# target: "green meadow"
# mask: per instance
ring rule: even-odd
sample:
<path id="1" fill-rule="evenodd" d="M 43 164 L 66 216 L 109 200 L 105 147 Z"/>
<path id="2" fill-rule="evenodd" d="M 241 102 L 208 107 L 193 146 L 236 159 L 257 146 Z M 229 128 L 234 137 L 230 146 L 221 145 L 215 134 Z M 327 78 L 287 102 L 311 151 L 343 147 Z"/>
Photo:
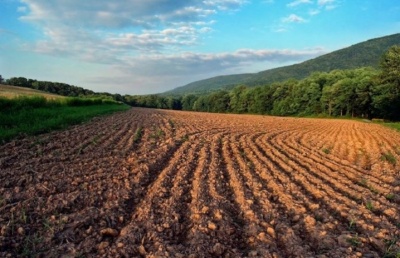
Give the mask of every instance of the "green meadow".
<path id="1" fill-rule="evenodd" d="M 78 124 L 87 121 L 96 116 L 108 114 L 119 111 L 129 110 L 129 106 L 115 101 L 98 99 L 72 98 L 48 99 L 42 96 L 24 96 L 22 97 L 10 98 L 0 97 L 0 143 L 9 141 L 17 137 L 23 137 L 29 135 L 35 135 L 65 128 L 71 125 Z"/>

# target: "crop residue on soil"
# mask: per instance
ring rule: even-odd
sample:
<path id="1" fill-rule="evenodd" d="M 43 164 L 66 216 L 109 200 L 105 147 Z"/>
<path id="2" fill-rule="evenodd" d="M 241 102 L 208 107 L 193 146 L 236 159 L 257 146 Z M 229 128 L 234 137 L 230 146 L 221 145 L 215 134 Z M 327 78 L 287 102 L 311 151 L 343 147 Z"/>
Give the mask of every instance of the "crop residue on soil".
<path id="1" fill-rule="evenodd" d="M 72 127 L 67 130 L 16 141 L 0 146 L 0 257 L 31 256 L 58 257 L 65 255 L 73 257 L 346 257 L 393 257 L 400 252 L 399 212 L 400 204 L 400 133 L 374 124 L 344 120 L 303 119 L 242 115 L 226 115 L 155 110 L 134 108 L 129 111 L 95 119 L 86 124 Z"/>

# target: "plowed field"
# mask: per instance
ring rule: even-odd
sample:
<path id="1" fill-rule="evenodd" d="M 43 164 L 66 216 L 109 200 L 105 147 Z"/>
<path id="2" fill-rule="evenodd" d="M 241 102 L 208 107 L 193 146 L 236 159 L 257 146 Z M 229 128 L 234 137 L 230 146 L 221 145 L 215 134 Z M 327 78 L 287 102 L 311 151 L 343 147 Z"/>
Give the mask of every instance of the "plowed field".
<path id="1" fill-rule="evenodd" d="M 141 109 L 131 109 L 129 111 L 95 119 L 88 123 L 72 127 L 67 130 L 16 141 L 0 146 L 0 256 L 87 257 L 365 257 L 394 257 L 399 252 L 400 164 L 400 133 L 374 124 L 345 120 L 304 119 L 241 115 L 226 115 Z"/>

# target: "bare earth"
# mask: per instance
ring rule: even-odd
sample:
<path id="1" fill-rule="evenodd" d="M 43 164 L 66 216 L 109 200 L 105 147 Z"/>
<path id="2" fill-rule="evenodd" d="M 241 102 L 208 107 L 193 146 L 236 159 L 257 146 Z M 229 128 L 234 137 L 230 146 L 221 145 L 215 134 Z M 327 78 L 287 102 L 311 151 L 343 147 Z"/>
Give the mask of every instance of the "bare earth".
<path id="1" fill-rule="evenodd" d="M 304 119 L 238 115 L 226 115 L 141 109 L 132 110 L 93 120 L 87 124 L 75 126 L 67 130 L 16 141 L 0 146 L 0 256 L 85 257 L 378 257 L 396 255 L 399 249 L 400 168 L 400 133 L 374 124 L 345 120 Z M 137 132 L 143 127 L 142 138 Z"/>

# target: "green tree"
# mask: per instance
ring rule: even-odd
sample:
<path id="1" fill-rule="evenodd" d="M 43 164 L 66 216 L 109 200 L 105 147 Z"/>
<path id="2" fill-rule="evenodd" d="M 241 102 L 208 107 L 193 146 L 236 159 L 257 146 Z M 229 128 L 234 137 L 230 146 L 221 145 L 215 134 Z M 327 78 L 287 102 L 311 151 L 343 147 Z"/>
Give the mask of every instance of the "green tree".
<path id="1" fill-rule="evenodd" d="M 268 114 L 272 110 L 273 102 L 272 98 L 273 92 L 273 88 L 269 86 L 266 86 L 262 87 L 258 87 L 249 89 L 250 93 L 250 94 L 253 98 L 253 100 L 249 106 L 248 107 L 248 112 L 256 114 Z"/>
<path id="2" fill-rule="evenodd" d="M 209 97 L 208 95 L 204 95 L 197 98 L 198 99 L 194 102 L 193 106 L 193 110 L 198 111 L 206 112 L 210 112 L 211 111 L 210 100 L 209 102 Z"/>
<path id="3" fill-rule="evenodd" d="M 198 97 L 193 94 L 187 94 L 189 95 L 185 95 L 182 99 L 182 110 L 186 110 L 189 111 L 194 110 L 193 107 L 194 104 Z"/>
<path id="4" fill-rule="evenodd" d="M 234 88 L 230 93 L 230 104 L 229 106 L 231 111 L 235 113 L 243 113 L 247 111 L 247 108 L 246 103 L 242 102 L 246 99 L 242 96 L 247 89 L 247 87 L 243 85 L 242 85 Z"/>
<path id="5" fill-rule="evenodd" d="M 376 81 L 377 71 L 371 68 L 362 68 L 357 70 L 358 74 L 356 79 L 355 77 L 356 88 L 355 115 L 359 117 L 364 117 L 370 119 L 372 118 L 372 114 L 373 110 L 372 105 L 372 93 L 373 89 L 376 85 Z"/>
<path id="6" fill-rule="evenodd" d="M 373 105 L 375 109 L 375 114 L 384 118 L 392 120 L 400 120 L 400 53 L 400 46 L 397 45 L 390 48 L 382 57 L 380 64 L 381 72 L 379 78 L 380 85 L 375 88 L 373 100 Z"/>
<path id="7" fill-rule="evenodd" d="M 27 87 L 29 88 L 31 87 L 28 82 L 28 79 L 27 79 L 23 77 L 13 77 L 7 80 L 7 82 L 8 85 L 23 87 Z"/>
<path id="8" fill-rule="evenodd" d="M 168 109 L 177 110 L 181 110 L 182 108 L 182 106 L 180 98 L 171 97 L 167 97 L 167 103 Z"/>
<path id="9" fill-rule="evenodd" d="M 210 104 L 210 110 L 211 112 L 224 113 L 228 111 L 230 102 L 230 97 L 228 92 L 226 91 L 220 91 L 210 94 L 208 100 Z"/>

